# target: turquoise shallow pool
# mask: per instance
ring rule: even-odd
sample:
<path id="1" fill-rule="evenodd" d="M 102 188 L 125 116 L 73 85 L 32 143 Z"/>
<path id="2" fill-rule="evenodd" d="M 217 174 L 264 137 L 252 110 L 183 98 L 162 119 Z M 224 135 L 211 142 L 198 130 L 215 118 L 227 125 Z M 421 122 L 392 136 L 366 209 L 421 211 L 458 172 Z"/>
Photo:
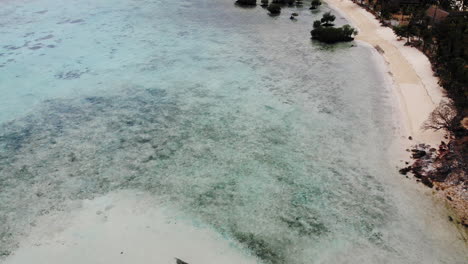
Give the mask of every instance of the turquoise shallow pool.
<path id="1" fill-rule="evenodd" d="M 451 231 L 449 224 L 442 221 L 442 214 L 429 209 L 430 203 L 418 200 L 429 198 L 407 193 L 394 183 L 399 176 L 391 159 L 390 145 L 398 136 L 398 124 L 395 119 L 392 94 L 373 52 L 365 46 L 348 43 L 329 47 L 310 41 L 309 34 L 313 20 L 329 9 L 324 5 L 319 12 L 293 8 L 300 13 L 298 22 L 289 21 L 289 8 L 279 17 L 269 17 L 262 8 L 246 9 L 237 7 L 229 0 L 194 0 L 190 1 L 148 0 L 97 0 L 38 1 L 6 0 L 0 2 L 0 253 L 6 257 L 15 251 L 21 238 L 27 236 L 37 218 L 55 211 L 67 211 L 66 201 L 90 199 L 123 189 L 137 189 L 162 199 L 166 205 L 186 213 L 229 239 L 239 242 L 247 254 L 254 254 L 262 263 L 464 263 L 466 248 Z M 338 24 L 347 23 L 339 15 Z"/>

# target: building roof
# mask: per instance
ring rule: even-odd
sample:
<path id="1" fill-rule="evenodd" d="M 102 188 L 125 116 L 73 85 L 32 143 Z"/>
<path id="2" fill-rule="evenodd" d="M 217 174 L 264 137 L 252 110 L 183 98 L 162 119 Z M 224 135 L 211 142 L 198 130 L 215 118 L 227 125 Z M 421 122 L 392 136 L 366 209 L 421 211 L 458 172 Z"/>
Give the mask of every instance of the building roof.
<path id="1" fill-rule="evenodd" d="M 426 10 L 426 15 L 434 20 L 434 22 L 438 22 L 442 21 L 448 17 L 450 13 L 441 9 L 438 7 L 433 5 Z"/>

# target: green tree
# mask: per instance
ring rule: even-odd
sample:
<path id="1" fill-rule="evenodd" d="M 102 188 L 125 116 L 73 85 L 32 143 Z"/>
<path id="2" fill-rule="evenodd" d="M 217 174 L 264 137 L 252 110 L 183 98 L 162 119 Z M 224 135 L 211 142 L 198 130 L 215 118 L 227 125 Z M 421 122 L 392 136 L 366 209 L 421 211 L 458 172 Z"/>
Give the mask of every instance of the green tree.
<path id="1" fill-rule="evenodd" d="M 468 69 L 467 65 L 468 59 L 468 20 L 464 17 L 450 17 L 435 27 L 435 35 L 437 42 L 437 52 L 436 56 L 437 72 L 441 80 L 441 84 L 446 90 L 449 97 L 454 101 L 455 105 L 461 114 L 468 114 Z"/>
<path id="2" fill-rule="evenodd" d="M 313 25 L 313 29 L 311 32 L 312 38 L 326 43 L 333 43 L 345 41 L 350 41 L 354 39 L 353 36 L 357 34 L 357 31 L 349 25 L 345 25 L 338 28 L 331 26 L 324 27 L 325 24 L 318 20 L 316 20 Z"/>
<path id="3" fill-rule="evenodd" d="M 314 20 L 313 27 L 314 28 L 318 28 L 322 26 L 322 24 L 320 20 L 316 20 L 315 22 Z"/>
<path id="4" fill-rule="evenodd" d="M 315 9 L 322 4 L 321 1 L 322 0 L 312 0 L 311 4 L 311 8 L 309 9 Z"/>
<path id="5" fill-rule="evenodd" d="M 393 27 L 393 30 L 397 36 L 401 39 L 406 37 L 408 36 L 407 31 L 408 33 L 408 26 L 406 25 L 400 25 L 402 26 L 397 26 Z"/>
<path id="6" fill-rule="evenodd" d="M 423 41 L 423 52 L 429 51 L 427 52 L 431 53 L 432 51 L 432 47 L 434 42 L 433 39 L 434 38 L 432 30 L 427 27 L 425 29 L 424 27 L 421 33 Z"/>
<path id="7" fill-rule="evenodd" d="M 334 22 L 336 18 L 335 16 L 330 13 L 332 12 L 328 12 L 324 13 L 321 19 L 321 21 L 323 24 L 323 26 L 330 27 L 328 26 L 332 26 L 335 25 L 331 22 Z"/>
<path id="8" fill-rule="evenodd" d="M 346 38 L 351 38 L 356 35 L 357 35 L 358 32 L 352 27 L 348 24 L 347 24 L 342 27 L 343 33 Z"/>
<path id="9" fill-rule="evenodd" d="M 280 4 L 275 3 L 271 3 L 267 8 L 267 9 L 271 14 L 276 15 L 281 13 L 281 8 Z"/>

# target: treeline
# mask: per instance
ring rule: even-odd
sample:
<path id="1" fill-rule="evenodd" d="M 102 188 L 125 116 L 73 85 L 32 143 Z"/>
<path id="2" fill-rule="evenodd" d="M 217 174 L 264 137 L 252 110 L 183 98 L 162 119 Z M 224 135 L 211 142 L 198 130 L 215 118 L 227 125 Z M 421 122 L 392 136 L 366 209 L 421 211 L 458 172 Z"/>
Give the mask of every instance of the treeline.
<path id="1" fill-rule="evenodd" d="M 426 54 L 431 61 L 435 72 L 439 78 L 441 86 L 446 90 L 448 97 L 453 101 L 449 106 L 455 108 L 457 114 L 450 120 L 450 126 L 446 126 L 448 131 L 457 138 L 468 136 L 468 130 L 462 127 L 461 120 L 468 116 L 468 16 L 467 7 L 468 1 L 446 0 L 426 0 L 414 1 L 392 0 L 353 0 L 369 9 L 386 25 L 391 18 L 400 18 L 405 22 L 398 26 L 393 26 L 395 33 L 402 38 L 406 38 L 408 44 L 416 47 Z M 447 103 L 442 108 L 448 108 Z"/>
<path id="2" fill-rule="evenodd" d="M 448 97 L 452 99 L 459 114 L 458 114 L 453 122 L 455 126 L 452 126 L 453 132 L 459 132 L 456 125 L 465 117 L 468 116 L 468 30 L 468 20 L 466 15 L 459 17 L 449 17 L 437 26 L 430 30 L 429 34 L 433 34 L 435 41 L 436 50 L 432 60 L 435 64 L 435 70 L 440 79 L 442 85 L 447 92 Z"/>

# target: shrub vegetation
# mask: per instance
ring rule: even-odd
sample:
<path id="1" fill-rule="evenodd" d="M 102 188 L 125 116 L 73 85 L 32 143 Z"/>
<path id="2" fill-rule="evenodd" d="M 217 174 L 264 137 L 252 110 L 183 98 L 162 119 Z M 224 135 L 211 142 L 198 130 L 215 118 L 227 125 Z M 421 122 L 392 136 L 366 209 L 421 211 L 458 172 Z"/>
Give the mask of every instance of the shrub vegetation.
<path id="1" fill-rule="evenodd" d="M 333 21 L 335 20 L 335 16 L 328 12 L 323 15 L 321 20 L 314 21 L 313 28 L 311 32 L 312 38 L 326 43 L 334 43 L 339 42 L 350 41 L 354 40 L 354 36 L 357 34 L 357 31 L 349 25 L 345 25 L 341 27 L 333 27 Z"/>

